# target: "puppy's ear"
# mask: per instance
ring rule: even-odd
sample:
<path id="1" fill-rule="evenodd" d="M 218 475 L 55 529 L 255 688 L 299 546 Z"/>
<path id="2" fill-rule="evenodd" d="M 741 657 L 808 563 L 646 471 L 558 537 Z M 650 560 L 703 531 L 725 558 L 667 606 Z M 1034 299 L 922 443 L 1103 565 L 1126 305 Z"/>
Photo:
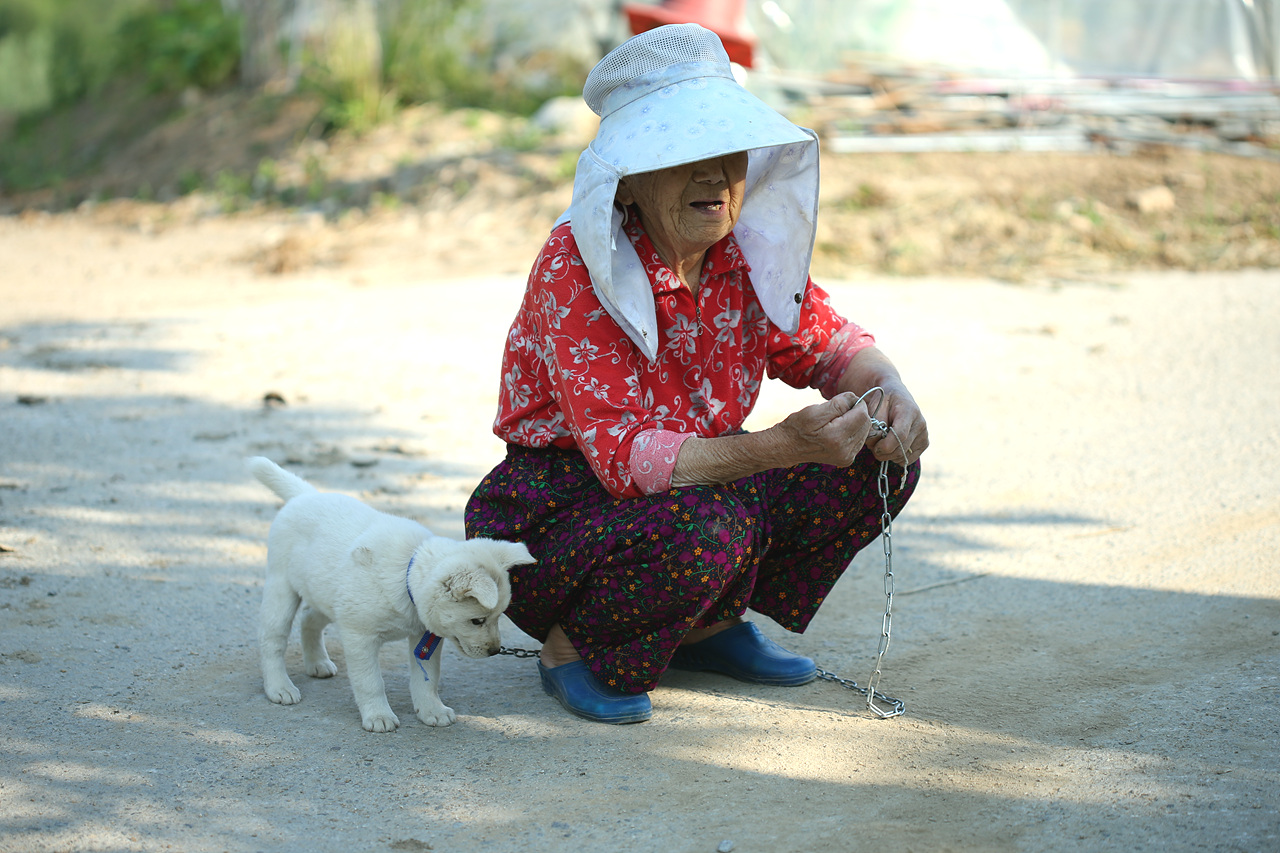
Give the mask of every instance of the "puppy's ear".
<path id="1" fill-rule="evenodd" d="M 487 609 L 491 609 L 497 605 L 499 598 L 499 592 L 497 583 L 487 572 L 473 570 L 459 573 L 446 580 L 446 587 L 454 600 L 460 602 L 468 598 L 475 598 L 480 605 Z"/>
<path id="2" fill-rule="evenodd" d="M 530 553 L 527 548 L 523 543 L 515 542 L 502 542 L 503 548 L 501 556 L 505 567 L 519 565 L 536 563 L 537 561 Z"/>

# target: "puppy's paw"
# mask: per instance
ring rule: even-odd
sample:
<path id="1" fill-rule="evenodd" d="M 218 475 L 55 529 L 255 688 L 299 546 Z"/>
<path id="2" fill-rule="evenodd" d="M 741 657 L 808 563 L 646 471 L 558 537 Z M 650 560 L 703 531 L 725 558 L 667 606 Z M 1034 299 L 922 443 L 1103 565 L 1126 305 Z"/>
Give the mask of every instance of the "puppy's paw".
<path id="1" fill-rule="evenodd" d="M 287 683 L 282 685 L 269 685 L 264 688 L 264 692 L 270 701 L 277 704 L 290 705 L 299 703 L 301 699 L 300 691 L 291 683 Z"/>
<path id="2" fill-rule="evenodd" d="M 330 660 L 326 659 L 308 663 L 306 669 L 309 676 L 320 679 L 329 678 L 335 675 L 337 671 L 337 666 Z"/>
<path id="3" fill-rule="evenodd" d="M 395 732 L 399 725 L 398 717 L 393 713 L 388 711 L 386 712 L 377 712 L 366 715 L 362 718 L 362 726 L 367 731 L 377 733 Z"/>
<path id="4" fill-rule="evenodd" d="M 427 725 L 435 727 L 443 727 L 448 726 L 456 722 L 457 717 L 454 711 L 448 707 L 441 704 L 438 707 L 424 711 L 418 711 L 417 715 L 420 721 Z"/>

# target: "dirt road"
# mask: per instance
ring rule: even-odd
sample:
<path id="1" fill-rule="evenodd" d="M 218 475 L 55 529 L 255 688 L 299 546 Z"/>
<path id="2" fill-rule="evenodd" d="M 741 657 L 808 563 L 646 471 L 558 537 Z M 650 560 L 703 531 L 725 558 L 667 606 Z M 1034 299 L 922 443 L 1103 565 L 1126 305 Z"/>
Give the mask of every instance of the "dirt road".
<path id="1" fill-rule="evenodd" d="M 654 695 L 653 721 L 616 729 L 572 719 L 540 691 L 532 662 L 508 656 L 477 662 L 446 652 L 443 696 L 461 715 L 454 727 L 430 730 L 411 716 L 402 645 L 383 651 L 392 704 L 404 723 L 394 735 L 364 733 L 343 672 L 340 636 L 329 638 L 340 675 L 324 682 L 302 678 L 296 643 L 289 653 L 304 701 L 282 708 L 263 698 L 256 662 L 256 612 L 274 497 L 243 472 L 244 455 L 266 454 L 316 483 L 459 536 L 465 496 L 503 450 L 490 431 L 499 347 L 523 285 L 518 275 L 447 280 L 406 246 L 353 265 L 272 277 L 248 261 L 293 223 L 211 220 L 155 232 L 41 217 L 0 222 L 0 851 L 570 851 L 1033 851 L 1280 850 L 1280 274 L 1131 275 L 1055 288 L 950 280 L 826 282 L 842 309 L 877 332 L 931 419 L 925 481 L 894 529 L 895 612 L 882 689 L 907 701 L 906 716 L 885 722 L 863 713 L 858 695 L 829 683 L 765 689 L 706 674 L 671 673 Z M 765 631 L 835 672 L 865 683 L 881 625 L 883 553 L 875 545 L 857 559 L 807 634 L 793 638 L 761 618 Z M 810 399 L 771 387 L 755 418 L 760 426 Z M 508 646 L 532 644 L 508 623 Z"/>

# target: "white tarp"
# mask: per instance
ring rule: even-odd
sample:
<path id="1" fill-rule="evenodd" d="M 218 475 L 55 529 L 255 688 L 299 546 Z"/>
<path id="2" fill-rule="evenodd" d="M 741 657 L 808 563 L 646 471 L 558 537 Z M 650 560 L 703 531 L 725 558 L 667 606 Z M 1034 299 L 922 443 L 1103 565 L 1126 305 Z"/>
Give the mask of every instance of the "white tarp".
<path id="1" fill-rule="evenodd" d="M 781 70 L 818 73 L 842 67 L 852 54 L 891 61 L 1018 77 L 1150 77 L 1170 79 L 1276 81 L 1280 59 L 1280 0 L 749 0 L 747 15 L 765 53 Z"/>

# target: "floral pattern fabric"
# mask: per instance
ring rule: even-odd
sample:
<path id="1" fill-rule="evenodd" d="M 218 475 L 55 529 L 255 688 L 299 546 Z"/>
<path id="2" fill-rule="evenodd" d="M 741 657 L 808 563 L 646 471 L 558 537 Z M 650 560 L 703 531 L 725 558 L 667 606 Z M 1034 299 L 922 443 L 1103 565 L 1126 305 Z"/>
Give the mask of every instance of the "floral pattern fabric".
<path id="1" fill-rule="evenodd" d="M 552 626 L 559 624 L 599 681 L 630 693 L 653 690 L 686 632 L 756 610 L 789 630 L 802 633 L 856 553 L 879 536 L 883 504 L 877 485 L 880 463 L 865 449 L 849 468 L 812 464 L 762 472 L 722 486 L 693 486 L 637 498 L 614 498 L 604 489 L 581 452 L 554 448 L 539 450 L 509 445 L 507 457 L 479 485 L 466 507 L 466 535 L 524 542 L 538 562 L 511 568 L 512 600 L 505 614 L 524 631 L 542 642 Z M 889 513 L 896 516 L 918 483 L 919 463 L 913 464 L 904 480 L 900 467 L 890 473 Z"/>
<path id="2" fill-rule="evenodd" d="M 749 282 L 750 271 L 732 234 L 708 250 L 696 296 L 683 286 L 659 256 L 631 210 L 623 226 L 650 278 L 661 335 L 656 360 L 647 360 L 607 312 L 596 295 L 567 223 L 553 230 L 531 272 L 523 302 L 509 333 L 504 354 L 495 433 L 509 443 L 534 448 L 578 448 L 607 490 L 616 498 L 666 492 L 681 442 L 691 436 L 714 437 L 740 430 L 755 404 L 765 375 L 798 387 L 815 387 L 828 396 L 854 353 L 874 342 L 874 337 L 836 312 L 825 292 L 810 280 L 802 304 L 799 330 L 790 336 L 769 322 Z"/>

